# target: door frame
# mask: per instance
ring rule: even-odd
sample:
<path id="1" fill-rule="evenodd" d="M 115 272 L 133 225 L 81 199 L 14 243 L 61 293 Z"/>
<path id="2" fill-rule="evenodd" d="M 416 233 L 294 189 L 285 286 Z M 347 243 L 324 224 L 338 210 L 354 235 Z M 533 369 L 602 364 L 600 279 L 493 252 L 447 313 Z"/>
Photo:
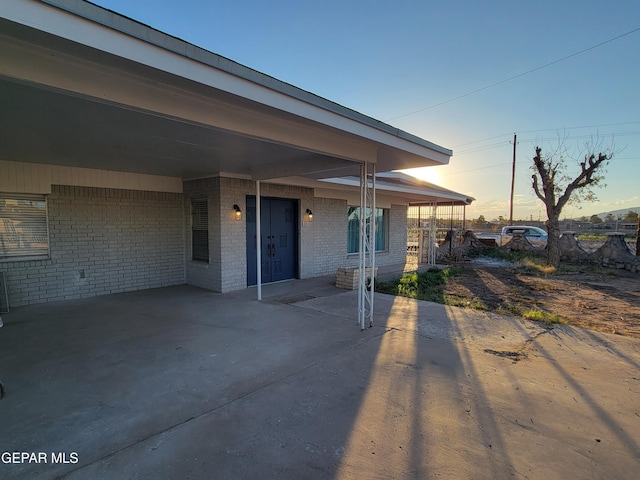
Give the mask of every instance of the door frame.
<path id="1" fill-rule="evenodd" d="M 294 198 L 271 196 L 260 196 L 261 204 L 261 214 L 263 219 L 266 211 L 264 206 L 269 203 L 269 220 L 271 217 L 271 201 L 274 200 L 290 203 L 292 210 L 293 234 L 293 244 L 291 258 L 293 265 L 293 275 L 288 278 L 280 280 L 262 280 L 262 284 L 294 279 L 298 279 L 300 274 L 300 199 Z M 257 269 L 256 265 L 257 259 L 256 249 L 257 245 L 256 232 L 256 195 L 246 195 L 246 213 L 245 217 L 246 233 L 246 272 L 247 286 L 253 286 L 257 284 Z M 271 231 L 267 232 L 265 229 L 265 222 L 261 221 L 261 236 L 270 235 Z"/>

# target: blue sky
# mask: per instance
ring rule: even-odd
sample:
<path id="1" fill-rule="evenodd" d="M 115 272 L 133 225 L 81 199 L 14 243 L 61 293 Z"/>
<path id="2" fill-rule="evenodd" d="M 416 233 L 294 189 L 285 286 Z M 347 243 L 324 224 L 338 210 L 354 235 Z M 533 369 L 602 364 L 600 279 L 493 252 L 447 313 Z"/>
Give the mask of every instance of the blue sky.
<path id="1" fill-rule="evenodd" d="M 564 216 L 573 217 L 640 206 L 640 3 L 635 0 L 592 1 L 576 0 L 524 2 L 455 0 L 448 2 L 421 1 L 327 0 L 320 2 L 280 1 L 118 0 L 96 0 L 98 4 L 255 69 L 417 135 L 454 151 L 450 165 L 414 173 L 448 188 L 474 196 L 477 201 L 467 209 L 468 218 L 508 216 L 514 131 L 519 136 L 516 152 L 515 218 L 544 218 L 544 207 L 532 192 L 530 164 L 537 144 L 546 152 L 556 148 L 559 137 L 577 159 L 592 139 L 600 142 L 602 150 L 613 147 L 615 154 L 607 170 L 607 187 L 597 190 L 599 202 L 565 207 Z M 570 160 L 569 171 L 577 172 Z"/>

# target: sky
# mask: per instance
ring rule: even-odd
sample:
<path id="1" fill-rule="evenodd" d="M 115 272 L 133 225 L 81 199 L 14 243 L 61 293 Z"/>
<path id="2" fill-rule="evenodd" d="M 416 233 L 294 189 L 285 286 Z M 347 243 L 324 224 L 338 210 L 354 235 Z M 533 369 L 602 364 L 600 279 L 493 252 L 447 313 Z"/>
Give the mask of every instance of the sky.
<path id="1" fill-rule="evenodd" d="M 467 209 L 467 218 L 509 216 L 514 132 L 517 136 L 514 219 L 545 219 L 544 206 L 531 189 L 532 161 L 537 145 L 550 154 L 561 143 L 567 153 L 567 172 L 575 176 L 580 171 L 576 162 L 589 150 L 614 152 L 606 171 L 606 187 L 596 190 L 598 201 L 565 206 L 562 217 L 573 218 L 640 206 L 640 3 L 636 0 L 539 0 L 534 2 L 453 0 L 447 2 L 427 0 L 325 0 L 321 1 L 255 0 L 95 0 L 95 3 L 283 81 L 316 94 L 454 151 L 449 165 L 409 172 L 416 176 L 477 199 Z"/>

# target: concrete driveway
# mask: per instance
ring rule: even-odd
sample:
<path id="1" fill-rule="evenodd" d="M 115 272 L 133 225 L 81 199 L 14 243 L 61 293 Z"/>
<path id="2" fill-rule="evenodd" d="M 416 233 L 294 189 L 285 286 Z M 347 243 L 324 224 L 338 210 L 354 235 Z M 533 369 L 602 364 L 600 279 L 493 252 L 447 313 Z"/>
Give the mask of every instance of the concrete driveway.
<path id="1" fill-rule="evenodd" d="M 148 479 L 276 479 L 507 479 L 636 479 L 640 470 L 640 341 L 561 326 L 550 330 L 523 320 L 381 295 L 376 295 L 376 326 L 361 333 L 356 324 L 356 294 L 333 289 L 326 278 L 265 286 L 265 302 L 254 301 L 255 290 L 221 295 L 188 286 L 174 287 L 20 308 L 2 317 L 6 326 L 0 330 L 0 376 L 7 394 L 0 402 L 0 478 Z"/>

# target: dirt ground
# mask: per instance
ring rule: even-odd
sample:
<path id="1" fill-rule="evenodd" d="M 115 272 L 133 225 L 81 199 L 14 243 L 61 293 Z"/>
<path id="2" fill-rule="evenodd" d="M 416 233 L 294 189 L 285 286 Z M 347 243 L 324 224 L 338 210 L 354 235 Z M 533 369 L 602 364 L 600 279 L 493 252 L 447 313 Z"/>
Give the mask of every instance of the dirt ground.
<path id="1" fill-rule="evenodd" d="M 543 310 L 557 315 L 568 324 L 605 332 L 640 338 L 640 274 L 611 269 L 587 267 L 566 273 L 543 276 L 512 266 L 490 266 L 471 263 L 461 266 L 463 273 L 450 279 L 444 291 L 446 295 L 481 306 L 486 306 L 488 310 L 510 313 L 516 310 L 529 309 Z"/>

